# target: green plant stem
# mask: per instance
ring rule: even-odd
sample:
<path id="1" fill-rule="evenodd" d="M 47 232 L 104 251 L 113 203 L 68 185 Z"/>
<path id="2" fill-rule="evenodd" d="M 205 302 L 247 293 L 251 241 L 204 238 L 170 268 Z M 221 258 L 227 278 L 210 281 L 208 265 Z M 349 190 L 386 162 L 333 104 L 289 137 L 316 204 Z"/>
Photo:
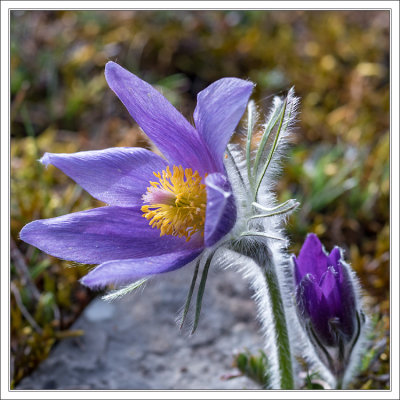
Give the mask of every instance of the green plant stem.
<path id="1" fill-rule="evenodd" d="M 254 192 L 254 201 L 258 200 L 257 199 L 258 192 L 262 181 L 269 166 L 277 146 L 280 137 L 282 126 L 283 124 L 286 111 L 287 104 L 287 100 L 286 98 L 280 115 L 280 119 L 279 126 L 274 139 L 271 150 L 270 151 L 268 157 L 261 174 L 257 181 L 256 186 Z M 255 169 L 255 173 L 257 173 L 257 170 Z M 257 167 L 258 169 L 258 165 L 257 163 Z"/>
<path id="2" fill-rule="evenodd" d="M 250 101 L 248 108 L 248 130 L 247 134 L 246 153 L 246 157 L 247 171 L 248 179 L 250 186 L 251 190 L 253 190 L 254 183 L 251 168 L 251 145 L 253 130 L 254 121 L 253 120 L 254 107 L 254 103 Z"/>
<path id="3" fill-rule="evenodd" d="M 340 380 L 339 378 L 336 384 L 335 389 L 336 390 L 342 390 L 343 388 L 343 380 L 341 376 Z"/>
<path id="4" fill-rule="evenodd" d="M 277 350 L 277 357 L 270 359 L 271 380 L 277 382 L 276 377 L 280 383 L 273 383 L 279 389 L 289 390 L 294 389 L 293 366 L 287 321 L 285 311 L 279 279 L 277 274 L 273 256 L 269 247 L 261 237 L 253 234 L 256 233 L 263 234 L 263 232 L 249 232 L 254 238 L 249 242 L 244 236 L 243 239 L 232 243 L 232 249 L 238 253 L 248 257 L 253 260 L 260 270 L 261 276 L 259 274 L 252 284 L 260 301 L 258 304 L 258 312 L 266 315 L 265 319 L 269 325 L 265 326 L 268 336 L 266 341 Z M 265 290 L 261 289 L 265 284 Z M 254 282 L 260 282 L 255 285 Z"/>
<path id="5" fill-rule="evenodd" d="M 283 303 L 277 275 L 273 264 L 271 262 L 269 268 L 262 268 L 266 283 L 267 284 L 270 297 L 272 309 L 272 315 L 275 326 L 275 330 L 278 358 L 278 366 L 280 373 L 280 388 L 288 390 L 294 388 L 292 361 L 287 325 Z"/>

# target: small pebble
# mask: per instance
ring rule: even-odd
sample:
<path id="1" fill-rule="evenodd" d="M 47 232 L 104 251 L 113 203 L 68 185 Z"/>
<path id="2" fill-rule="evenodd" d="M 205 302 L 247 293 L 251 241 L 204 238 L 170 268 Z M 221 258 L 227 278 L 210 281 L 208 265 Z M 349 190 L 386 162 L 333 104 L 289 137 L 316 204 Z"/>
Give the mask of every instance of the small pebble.
<path id="1" fill-rule="evenodd" d="M 107 320 L 112 318 L 115 310 L 115 306 L 100 299 L 96 299 L 84 310 L 84 316 L 91 322 L 98 322 Z"/>

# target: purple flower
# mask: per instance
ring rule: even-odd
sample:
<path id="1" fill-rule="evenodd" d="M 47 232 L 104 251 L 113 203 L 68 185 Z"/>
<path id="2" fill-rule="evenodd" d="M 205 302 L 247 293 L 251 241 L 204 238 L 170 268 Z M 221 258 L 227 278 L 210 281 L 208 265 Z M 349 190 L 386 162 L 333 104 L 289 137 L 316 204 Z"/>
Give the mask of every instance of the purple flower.
<path id="1" fill-rule="evenodd" d="M 352 280 L 351 274 L 343 260 L 340 249 L 336 246 L 330 254 L 326 253 L 316 234 L 308 234 L 297 259 L 293 256 L 295 271 L 295 279 L 297 287 L 296 294 L 298 309 L 301 317 L 316 338 L 322 345 L 335 347 L 344 345 L 352 339 L 356 331 L 357 314 L 355 289 Z"/>
<path id="2" fill-rule="evenodd" d="M 253 87 L 251 82 L 233 78 L 220 79 L 198 94 L 198 100 L 194 115 L 195 128 L 157 91 L 148 84 L 112 61 L 106 65 L 105 75 L 108 84 L 120 99 L 131 115 L 163 154 L 165 159 L 143 148 L 114 148 L 70 154 L 56 154 L 46 153 L 40 161 L 45 165 L 52 164 L 72 178 L 95 198 L 109 204 L 107 206 L 44 220 L 37 220 L 25 226 L 20 234 L 21 239 L 54 256 L 82 263 L 100 264 L 82 279 L 83 284 L 92 287 L 102 287 L 110 283 L 123 284 L 148 276 L 178 269 L 193 260 L 207 247 L 211 247 L 232 229 L 236 219 L 236 208 L 231 186 L 227 178 L 223 162 L 225 148 L 245 109 Z"/>

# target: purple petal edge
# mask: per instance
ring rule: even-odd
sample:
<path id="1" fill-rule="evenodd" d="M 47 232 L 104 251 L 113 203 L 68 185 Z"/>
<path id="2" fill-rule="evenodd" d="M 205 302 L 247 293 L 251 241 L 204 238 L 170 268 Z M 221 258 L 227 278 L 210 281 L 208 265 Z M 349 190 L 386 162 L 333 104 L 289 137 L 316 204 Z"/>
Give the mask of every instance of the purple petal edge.
<path id="1" fill-rule="evenodd" d="M 323 273 L 325 273 L 328 267 L 328 257 L 318 237 L 314 233 L 309 233 L 303 245 L 297 258 L 298 271 L 301 277 L 302 277 L 309 273 L 313 274 L 318 283 Z"/>
<path id="2" fill-rule="evenodd" d="M 160 237 L 160 231 L 149 226 L 148 221 L 143 217 L 139 207 L 135 208 L 108 206 L 74 213 L 54 218 L 33 221 L 25 226 L 20 233 L 20 238 L 24 241 L 55 257 L 82 263 L 97 264 L 113 260 L 140 258 L 165 254 L 179 250 L 197 251 L 200 245 L 192 241 L 186 242 L 184 238 L 168 235 Z"/>
<path id="3" fill-rule="evenodd" d="M 105 76 L 108 84 L 125 106 L 133 118 L 171 163 L 196 170 L 203 175 L 213 169 L 214 162 L 195 128 L 169 103 L 167 99 L 150 85 L 114 62 L 107 62 L 105 70 Z"/>
<path id="4" fill-rule="evenodd" d="M 252 82 L 247 81 L 236 78 L 223 78 L 213 83 L 197 95 L 197 105 L 194 114 L 195 125 L 203 140 L 209 149 L 213 157 L 218 163 L 218 170 L 214 172 L 224 172 L 223 157 L 225 149 L 235 129 L 244 113 L 250 96 L 254 86 Z"/>
<path id="5" fill-rule="evenodd" d="M 167 162 L 151 151 L 139 148 L 125 148 L 121 147 L 95 151 L 88 151 L 66 154 L 45 153 L 40 161 L 46 166 L 53 165 L 61 170 L 93 196 L 99 200 L 111 205 L 129 207 L 142 204 L 141 196 L 145 193 L 150 181 L 154 177 L 153 172 L 159 172 L 166 168 Z"/>
<path id="6" fill-rule="evenodd" d="M 204 231 L 205 246 L 210 247 L 218 241 L 232 229 L 236 221 L 237 211 L 234 197 L 228 180 L 226 176 L 220 173 L 215 173 L 207 176 L 205 180 L 207 193 L 207 202 L 206 217 Z"/>
<path id="7" fill-rule="evenodd" d="M 105 287 L 109 284 L 121 285 L 131 283 L 142 278 L 172 271 L 180 268 L 186 265 L 197 257 L 201 253 L 201 249 L 196 251 L 191 250 L 173 252 L 159 256 L 151 256 L 139 259 L 115 260 L 104 263 L 95 268 L 80 280 L 82 284 L 92 289 Z"/>

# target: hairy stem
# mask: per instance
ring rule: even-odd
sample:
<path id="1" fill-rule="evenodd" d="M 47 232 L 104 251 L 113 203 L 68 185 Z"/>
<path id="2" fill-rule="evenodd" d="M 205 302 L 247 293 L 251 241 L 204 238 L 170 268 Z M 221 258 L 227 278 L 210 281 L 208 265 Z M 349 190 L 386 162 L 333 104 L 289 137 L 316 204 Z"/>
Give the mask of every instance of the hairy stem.
<path id="1" fill-rule="evenodd" d="M 232 245 L 233 250 L 253 260 L 255 264 L 250 263 L 245 273 L 249 277 L 257 299 L 258 311 L 265 332 L 266 342 L 266 354 L 270 354 L 269 361 L 269 371 L 271 378 L 271 389 L 294 389 L 293 365 L 286 312 L 278 276 L 276 269 L 276 260 L 268 243 L 269 239 L 254 235 L 253 234 L 243 238 Z M 263 232 L 255 232 L 261 234 Z"/>
<path id="2" fill-rule="evenodd" d="M 275 269 L 274 265 L 270 265 L 270 268 L 262 268 L 266 283 L 268 287 L 270 296 L 273 319 L 275 325 L 278 360 L 280 375 L 280 381 L 281 389 L 294 389 L 293 371 L 288 331 L 286 317 L 277 275 Z"/>
<path id="3" fill-rule="evenodd" d="M 247 174 L 251 190 L 253 190 L 254 185 L 251 167 L 251 144 L 253 132 L 254 124 L 254 110 L 255 106 L 253 101 L 251 101 L 248 106 L 248 130 L 247 134 L 246 153 Z"/>

